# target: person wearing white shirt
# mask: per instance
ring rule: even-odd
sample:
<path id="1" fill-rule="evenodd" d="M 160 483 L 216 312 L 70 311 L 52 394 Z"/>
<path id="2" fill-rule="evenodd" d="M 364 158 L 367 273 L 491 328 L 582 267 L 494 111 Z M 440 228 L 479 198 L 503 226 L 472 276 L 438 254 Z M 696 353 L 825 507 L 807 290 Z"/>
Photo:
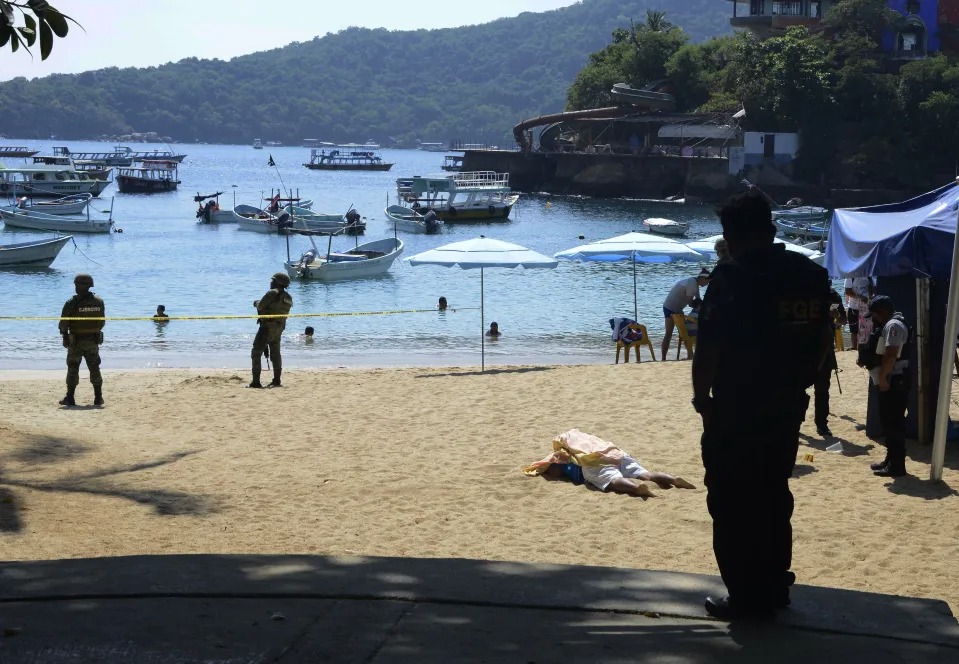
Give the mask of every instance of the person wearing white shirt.
<path id="1" fill-rule="evenodd" d="M 677 282 L 672 288 L 663 303 L 663 312 L 665 320 L 665 335 L 661 345 L 662 357 L 665 361 L 668 352 L 675 324 L 672 318 L 673 314 L 683 314 L 685 308 L 691 306 L 694 300 L 699 298 L 700 288 L 706 286 L 709 280 L 710 272 L 704 267 L 696 277 L 688 277 Z"/>

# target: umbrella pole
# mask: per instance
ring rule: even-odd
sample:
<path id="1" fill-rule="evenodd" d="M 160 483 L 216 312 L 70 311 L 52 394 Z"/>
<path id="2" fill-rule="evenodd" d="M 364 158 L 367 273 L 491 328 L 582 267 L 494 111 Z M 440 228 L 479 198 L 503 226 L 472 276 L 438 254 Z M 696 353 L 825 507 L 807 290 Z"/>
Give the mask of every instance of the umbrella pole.
<path id="1" fill-rule="evenodd" d="M 481 266 L 481 372 L 485 372 L 485 312 L 484 305 L 485 307 L 484 298 L 484 271 Z"/>
<path id="2" fill-rule="evenodd" d="M 634 296 L 634 320 L 638 322 L 638 315 L 637 292 L 637 280 L 636 271 L 635 250 L 631 254 L 632 268 L 633 274 Z"/>

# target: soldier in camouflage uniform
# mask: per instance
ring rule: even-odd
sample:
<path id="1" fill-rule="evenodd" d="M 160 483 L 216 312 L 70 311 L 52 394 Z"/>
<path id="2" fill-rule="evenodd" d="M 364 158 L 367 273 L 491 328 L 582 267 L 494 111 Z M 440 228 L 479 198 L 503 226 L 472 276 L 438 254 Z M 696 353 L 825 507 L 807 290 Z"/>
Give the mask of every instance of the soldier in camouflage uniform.
<path id="1" fill-rule="evenodd" d="M 102 406 L 104 402 L 102 394 L 102 377 L 99 369 L 100 365 L 99 346 L 102 342 L 102 329 L 104 325 L 105 307 L 102 299 L 89 290 L 95 284 L 90 274 L 77 274 L 74 281 L 76 294 L 65 303 L 61 313 L 61 318 L 88 318 L 92 320 L 60 320 L 59 327 L 63 345 L 67 350 L 67 374 L 66 378 L 67 394 L 59 403 L 64 406 L 75 406 L 75 390 L 79 383 L 79 370 L 81 362 L 85 360 L 90 374 L 90 379 L 95 394 L 94 405 Z"/>
<path id="2" fill-rule="evenodd" d="M 286 318 L 263 318 L 258 320 L 259 328 L 255 337 L 252 350 L 252 381 L 249 388 L 263 388 L 260 382 L 261 366 L 261 359 L 267 349 L 272 360 L 274 377 L 269 387 L 281 387 L 282 360 L 280 348 L 281 337 L 286 325 Z M 253 301 L 259 315 L 287 315 L 293 306 L 293 299 L 284 289 L 290 285 L 290 277 L 285 272 L 277 272 L 272 277 L 269 291 L 259 300 Z"/>

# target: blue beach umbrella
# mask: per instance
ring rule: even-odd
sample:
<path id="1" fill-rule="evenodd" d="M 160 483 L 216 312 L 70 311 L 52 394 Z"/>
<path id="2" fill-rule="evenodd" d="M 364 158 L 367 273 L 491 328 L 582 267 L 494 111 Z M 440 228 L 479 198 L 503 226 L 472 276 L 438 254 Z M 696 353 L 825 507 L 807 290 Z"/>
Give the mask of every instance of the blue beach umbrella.
<path id="1" fill-rule="evenodd" d="M 678 261 L 703 262 L 707 260 L 706 256 L 677 241 L 649 234 L 633 232 L 602 240 L 555 253 L 555 258 L 585 261 L 614 262 L 629 260 L 633 267 L 634 305 L 634 319 L 638 319 L 636 263 L 669 263 Z"/>
<path id="2" fill-rule="evenodd" d="M 481 371 L 485 371 L 485 322 L 484 299 L 484 269 L 489 268 L 555 268 L 559 262 L 544 255 L 519 245 L 498 240 L 480 237 L 475 239 L 453 243 L 429 250 L 405 259 L 411 266 L 426 265 L 435 265 L 465 269 L 479 269 L 481 276 Z"/>

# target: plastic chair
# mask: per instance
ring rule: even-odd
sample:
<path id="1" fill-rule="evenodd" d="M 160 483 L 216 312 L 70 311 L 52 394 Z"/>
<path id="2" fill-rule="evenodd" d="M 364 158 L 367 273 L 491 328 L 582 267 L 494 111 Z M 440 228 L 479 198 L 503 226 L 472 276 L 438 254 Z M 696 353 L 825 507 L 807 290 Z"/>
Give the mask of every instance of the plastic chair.
<path id="1" fill-rule="evenodd" d="M 630 342 L 625 342 L 619 339 L 616 343 L 616 356 L 615 363 L 618 364 L 621 350 L 625 349 L 624 358 L 624 363 L 628 363 L 629 359 L 630 349 L 634 349 L 636 361 L 636 363 L 641 363 L 640 349 L 644 345 L 649 348 L 653 361 L 656 361 L 654 349 L 649 336 L 646 326 L 642 324 L 635 323 L 627 326 L 628 330 L 638 331 L 641 335 L 638 340 Z"/>
<path id="2" fill-rule="evenodd" d="M 681 348 L 685 346 L 688 358 L 692 358 L 695 346 L 696 338 L 690 336 L 686 327 L 686 320 L 684 314 L 672 314 L 671 317 L 678 334 L 676 360 L 680 359 Z"/>

